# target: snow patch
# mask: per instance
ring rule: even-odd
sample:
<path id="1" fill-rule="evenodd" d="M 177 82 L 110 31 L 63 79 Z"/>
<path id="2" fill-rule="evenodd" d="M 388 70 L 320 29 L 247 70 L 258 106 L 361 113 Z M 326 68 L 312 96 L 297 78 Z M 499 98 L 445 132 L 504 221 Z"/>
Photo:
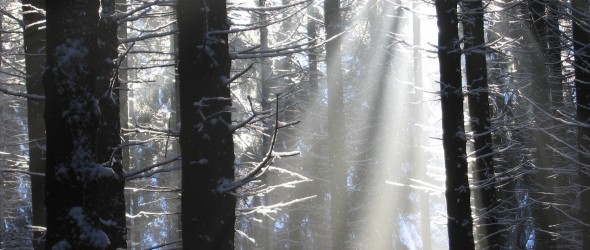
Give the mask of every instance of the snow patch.
<path id="1" fill-rule="evenodd" d="M 101 230 L 95 228 L 87 222 L 87 218 L 82 207 L 72 207 L 69 211 L 68 215 L 75 222 L 78 227 L 80 231 L 79 240 L 86 242 L 90 246 L 94 248 L 100 249 L 104 249 L 111 244 L 106 234 Z"/>
<path id="2" fill-rule="evenodd" d="M 62 240 L 58 242 L 50 249 L 55 250 L 65 250 L 72 249 L 72 247 L 67 240 Z"/>

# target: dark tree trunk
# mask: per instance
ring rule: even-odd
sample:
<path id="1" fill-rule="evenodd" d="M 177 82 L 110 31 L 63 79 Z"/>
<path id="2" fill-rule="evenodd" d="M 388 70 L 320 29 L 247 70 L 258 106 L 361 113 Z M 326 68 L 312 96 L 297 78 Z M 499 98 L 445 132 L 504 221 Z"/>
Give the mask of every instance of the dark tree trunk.
<path id="1" fill-rule="evenodd" d="M 114 17 L 115 11 L 115 0 L 102 0 L 98 37 L 98 50 L 96 68 L 97 74 L 95 95 L 98 100 L 101 113 L 97 134 L 96 149 L 96 158 L 97 162 L 111 168 L 115 174 L 115 178 L 106 178 L 100 182 L 99 199 L 99 214 L 101 219 L 114 222 L 104 227 L 104 230 L 111 242 L 109 249 L 126 248 L 127 244 L 126 240 L 127 232 L 126 227 L 124 187 L 125 182 L 123 177 L 122 152 L 120 148 L 121 142 L 120 131 L 121 127 L 120 118 L 120 106 L 119 93 L 126 90 L 120 90 L 120 83 L 117 70 L 118 44 L 118 29 L 117 21 Z"/>
<path id="2" fill-rule="evenodd" d="M 495 184 L 496 180 L 493 165 L 493 156 L 489 101 L 488 96 L 487 69 L 485 53 L 483 14 L 482 1 L 462 1 L 463 12 L 462 19 L 464 38 L 464 49 L 466 73 L 466 79 L 468 91 L 468 100 L 470 123 L 474 136 L 474 148 L 476 161 L 473 166 L 473 179 L 478 188 L 474 193 L 475 208 L 477 212 L 477 236 L 480 249 L 497 249 L 500 235 L 498 231 L 497 217 L 495 205 L 497 200 Z"/>
<path id="3" fill-rule="evenodd" d="M 328 95 L 328 144 L 329 162 L 331 173 L 331 217 L 332 249 L 346 249 L 348 232 L 347 225 L 348 195 L 346 183 L 347 166 L 344 157 L 344 136 L 343 99 L 341 53 L 341 13 L 339 0 L 326 0 L 324 4 L 324 13 L 326 36 L 327 41 L 326 46 L 326 56 Z"/>
<path id="4" fill-rule="evenodd" d="M 585 225 L 582 226 L 582 235 L 583 249 L 590 249 L 590 216 L 590 193 L 587 189 L 590 185 L 590 148 L 590 111 L 590 47 L 587 46 L 590 44 L 590 35 L 588 32 L 587 15 L 589 6 L 587 2 L 583 0 L 572 0 L 571 2 L 573 9 L 573 39 L 575 55 L 574 65 L 575 73 L 576 107 L 576 119 L 584 125 L 578 126 L 578 145 L 580 152 L 578 157 L 580 164 L 578 168 L 578 183 L 582 191 L 579 193 L 580 201 L 580 208 L 579 215 L 581 220 Z"/>
<path id="5" fill-rule="evenodd" d="M 40 95 L 44 95 L 42 79 L 45 62 L 45 29 L 41 28 L 43 24 L 37 23 L 45 20 L 45 16 L 42 12 L 45 8 L 45 2 L 41 0 L 23 0 L 23 21 L 25 26 L 24 33 L 25 61 L 25 68 L 27 75 L 26 80 L 27 94 Z M 29 98 L 27 102 L 28 133 L 29 143 L 29 171 L 39 173 L 45 173 L 45 124 L 43 119 L 44 107 L 44 102 L 41 100 L 36 100 Z M 43 237 L 44 232 L 37 227 L 46 227 L 45 196 L 45 177 L 31 174 L 31 178 L 32 224 L 35 228 L 33 230 L 33 245 L 34 249 L 45 249 L 45 240 Z"/>
<path id="6" fill-rule="evenodd" d="M 97 47 L 97 33 L 99 1 L 83 0 L 72 0 L 68 1 L 46 1 L 46 21 L 47 36 L 47 66 L 43 79 L 45 90 L 45 116 L 47 136 L 46 179 L 47 237 L 46 248 L 105 249 L 110 245 L 107 236 L 100 228 L 98 209 L 97 184 L 100 178 L 112 178 L 112 171 L 96 163 L 94 159 L 95 136 L 99 115 L 99 109 L 93 90 L 96 78 L 95 67 Z"/>
<path id="7" fill-rule="evenodd" d="M 234 156 L 232 134 L 229 128 L 231 121 L 231 98 L 229 86 L 226 82 L 229 77 L 231 63 L 228 48 L 228 35 L 224 31 L 229 29 L 227 19 L 226 0 L 207 0 L 203 1 L 179 0 L 177 5 L 179 34 L 178 38 L 179 60 L 178 69 L 180 85 L 180 118 L 181 122 L 180 143 L 182 158 L 182 190 L 181 207 L 183 249 L 233 249 L 236 198 L 230 194 L 223 194 L 216 191 L 219 185 L 225 182 L 231 182 L 234 178 Z"/>
<path id="8" fill-rule="evenodd" d="M 463 100 L 461 70 L 461 57 L 458 33 L 457 0 L 436 0 L 435 4 L 439 31 L 438 40 L 438 54 L 440 66 L 440 79 L 442 114 L 443 142 L 446 176 L 446 192 L 448 224 L 449 249 L 474 249 L 473 230 L 470 202 L 470 191 L 467 174 L 466 147 L 465 131 L 463 121 Z"/>

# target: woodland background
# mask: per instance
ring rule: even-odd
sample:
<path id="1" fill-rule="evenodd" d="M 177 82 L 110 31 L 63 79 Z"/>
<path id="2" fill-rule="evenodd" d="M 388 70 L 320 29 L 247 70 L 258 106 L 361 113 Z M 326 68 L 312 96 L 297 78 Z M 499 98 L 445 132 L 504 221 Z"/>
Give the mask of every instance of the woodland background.
<path id="1" fill-rule="evenodd" d="M 590 2 L 582 0 L 489 0 L 260 0 L 202 1 L 180 0 L 72 0 L 66 1 L 0 0 L 0 249 L 118 249 L 590 249 L 590 49 Z"/>

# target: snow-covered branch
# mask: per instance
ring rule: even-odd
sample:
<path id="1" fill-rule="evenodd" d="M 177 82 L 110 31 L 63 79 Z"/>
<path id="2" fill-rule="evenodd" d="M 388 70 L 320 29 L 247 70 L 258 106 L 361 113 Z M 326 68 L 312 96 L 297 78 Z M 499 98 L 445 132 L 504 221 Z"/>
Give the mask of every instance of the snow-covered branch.
<path id="1" fill-rule="evenodd" d="M 257 164 L 255 168 L 249 173 L 242 178 L 238 180 L 232 182 L 231 180 L 226 182 L 220 183 L 217 189 L 217 193 L 224 193 L 232 191 L 246 184 L 260 176 L 259 174 L 264 172 L 265 167 L 269 165 L 272 159 L 274 158 L 273 153 L 273 149 L 275 145 L 279 127 L 278 129 L 279 117 L 278 118 L 279 110 L 279 94 L 277 94 L 276 99 L 275 125 L 275 126 L 269 149 L 264 158 L 261 162 Z"/>
<path id="2" fill-rule="evenodd" d="M 276 11 L 285 9 L 291 7 L 310 2 L 314 1 L 312 0 L 306 0 L 302 1 L 289 4 L 277 6 L 263 7 L 252 7 L 236 6 L 232 6 L 228 7 L 228 10 L 232 10 L 251 11 L 255 11 L 259 12 L 268 11 Z"/>
<path id="3" fill-rule="evenodd" d="M 35 100 L 44 100 L 45 98 L 45 96 L 24 93 L 12 91 L 8 89 L 0 87 L 0 92 L 4 93 L 5 94 L 20 97 L 27 98 Z"/>
<path id="4" fill-rule="evenodd" d="M 234 125 L 228 124 L 229 129 L 232 133 L 236 131 L 236 130 L 245 126 L 257 117 L 261 115 L 266 115 L 271 111 L 265 110 L 258 112 L 254 110 L 253 104 L 250 96 L 248 96 L 248 98 L 252 114 L 252 115 L 243 121 L 237 124 L 232 124 Z"/>
<path id="5" fill-rule="evenodd" d="M 254 64 L 250 64 L 247 68 L 241 71 L 237 74 L 233 76 L 229 79 L 225 81 L 225 85 L 227 85 L 231 83 L 243 75 L 247 72 L 252 68 Z"/>
<path id="6" fill-rule="evenodd" d="M 178 30 L 176 29 L 170 31 L 157 33 L 151 33 L 146 35 L 129 38 L 124 38 L 120 39 L 119 43 L 127 43 L 141 41 L 148 39 L 162 37 L 172 35 L 178 32 Z"/>
<path id="7" fill-rule="evenodd" d="M 5 173 L 15 173 L 26 174 L 32 176 L 36 176 L 45 177 L 45 174 L 43 173 L 28 171 L 24 170 L 10 169 L 2 169 L 4 170 L 0 170 L 0 172 Z"/>
<path id="8" fill-rule="evenodd" d="M 141 175 L 146 172 L 155 168 L 169 164 L 181 159 L 180 155 L 177 156 L 172 158 L 152 165 L 141 168 L 137 170 L 124 173 L 123 176 L 126 180 L 131 180 L 139 178 L 141 178 L 137 176 Z M 143 177 L 145 176 L 140 176 Z"/>

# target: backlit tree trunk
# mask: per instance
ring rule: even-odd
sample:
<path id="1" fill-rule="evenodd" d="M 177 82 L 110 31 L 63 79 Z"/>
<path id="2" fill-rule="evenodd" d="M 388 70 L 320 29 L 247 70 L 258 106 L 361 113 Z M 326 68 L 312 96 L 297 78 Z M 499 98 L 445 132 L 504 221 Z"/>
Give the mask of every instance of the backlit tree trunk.
<path id="1" fill-rule="evenodd" d="M 123 177 L 122 152 L 120 148 L 121 143 L 120 130 L 121 126 L 120 119 L 120 106 L 119 93 L 127 90 L 120 90 L 120 82 L 116 71 L 118 54 L 117 21 L 114 17 L 115 11 L 115 0 L 101 0 L 101 12 L 98 37 L 98 57 L 96 65 L 97 74 L 95 95 L 98 100 L 101 113 L 97 134 L 96 149 L 96 161 L 112 169 L 117 177 L 105 179 L 101 181 L 99 193 L 99 209 L 100 219 L 113 222 L 103 227 L 111 242 L 109 249 L 126 248 L 127 231 L 126 227 L 124 187 L 125 181 Z"/>
<path id="2" fill-rule="evenodd" d="M 112 171 L 96 163 L 94 157 L 95 135 L 99 117 L 98 104 L 93 91 L 96 78 L 95 67 L 97 47 L 97 34 L 99 18 L 99 1 L 92 0 L 46 1 L 47 33 L 52 35 L 47 37 L 47 66 L 44 77 L 45 97 L 45 116 L 47 136 L 46 181 L 47 237 L 46 248 L 51 249 L 105 249 L 110 244 L 107 236 L 100 228 L 97 191 L 99 179 L 113 177 Z"/>
<path id="3" fill-rule="evenodd" d="M 227 193 L 222 194 L 216 191 L 220 184 L 233 181 L 234 175 L 234 156 L 232 134 L 230 130 L 231 118 L 231 96 L 228 82 L 231 64 L 228 48 L 228 35 L 224 31 L 228 30 L 226 0 L 207 0 L 201 1 L 179 0 L 177 8 L 179 34 L 178 38 L 179 60 L 178 65 L 180 96 L 180 118 L 181 122 L 180 143 L 182 158 L 182 183 L 181 214 L 183 249 L 233 249 L 236 197 Z"/>
<path id="4" fill-rule="evenodd" d="M 497 216 L 495 206 L 497 200 L 496 196 L 495 179 L 493 164 L 493 156 L 489 101 L 488 97 L 487 68 L 485 54 L 486 47 L 484 39 L 483 10 L 482 1 L 462 0 L 463 12 L 462 19 L 464 39 L 466 78 L 469 95 L 468 100 L 470 124 L 474 135 L 475 162 L 473 166 L 473 179 L 478 188 L 474 193 L 474 200 L 478 218 L 476 231 L 478 235 L 479 245 L 482 249 L 498 249 L 498 240 L 500 235 L 498 231 Z"/>
<path id="5" fill-rule="evenodd" d="M 44 95 L 43 85 L 42 81 L 43 69 L 45 65 L 45 30 L 40 22 L 46 20 L 43 11 L 45 8 L 45 2 L 41 0 L 23 0 L 23 21 L 25 25 L 24 34 L 25 60 L 25 68 L 27 75 L 26 80 L 27 94 Z M 29 170 L 32 172 L 45 173 L 45 124 L 43 119 L 44 107 L 44 101 L 28 98 L 27 103 L 28 135 L 29 141 Z M 33 219 L 32 224 L 36 227 L 46 227 L 45 196 L 45 177 L 37 175 L 31 175 L 31 195 Z M 43 236 L 44 232 L 37 228 L 33 228 L 33 247 L 36 249 L 45 249 L 45 240 Z"/>
<path id="6" fill-rule="evenodd" d="M 447 202 L 449 249 L 474 249 L 473 232 L 473 226 L 470 203 L 470 191 L 467 174 L 466 147 L 465 129 L 463 122 L 463 98 L 461 72 L 461 60 L 460 45 L 458 33 L 457 0 L 436 0 L 435 4 L 439 31 L 438 40 L 438 54 L 440 66 L 440 81 L 442 113 L 443 139 L 443 144 L 445 160 L 446 184 L 445 194 Z"/>

